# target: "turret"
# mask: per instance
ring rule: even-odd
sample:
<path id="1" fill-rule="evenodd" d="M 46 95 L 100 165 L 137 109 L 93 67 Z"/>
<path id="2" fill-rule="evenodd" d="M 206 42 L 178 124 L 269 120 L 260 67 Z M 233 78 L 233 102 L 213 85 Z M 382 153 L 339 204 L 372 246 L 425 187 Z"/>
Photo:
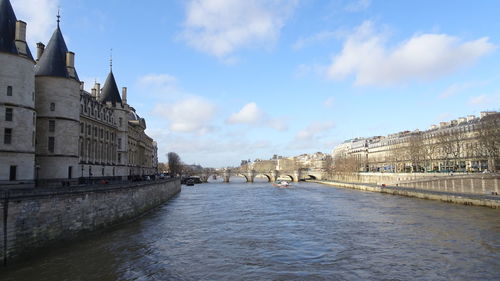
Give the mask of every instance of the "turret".
<path id="1" fill-rule="evenodd" d="M 35 127 L 34 122 L 36 117 L 35 104 L 34 62 L 26 42 L 26 22 L 18 21 L 9 0 L 0 0 L 0 111 L 1 115 L 0 124 L 0 166 L 0 182 L 9 181 L 21 181 L 28 182 L 35 178 Z"/>
<path id="2" fill-rule="evenodd" d="M 75 108 L 80 102 L 80 83 L 75 66 L 75 53 L 68 51 L 67 47 L 59 25 L 60 19 L 58 14 L 57 27 L 45 49 L 39 48 L 40 57 L 35 69 L 36 77 L 36 90 L 37 98 L 36 109 L 38 113 L 37 124 L 37 148 L 36 160 L 40 166 L 40 178 L 49 179 L 70 179 L 76 177 L 78 169 L 79 143 L 80 113 Z"/>

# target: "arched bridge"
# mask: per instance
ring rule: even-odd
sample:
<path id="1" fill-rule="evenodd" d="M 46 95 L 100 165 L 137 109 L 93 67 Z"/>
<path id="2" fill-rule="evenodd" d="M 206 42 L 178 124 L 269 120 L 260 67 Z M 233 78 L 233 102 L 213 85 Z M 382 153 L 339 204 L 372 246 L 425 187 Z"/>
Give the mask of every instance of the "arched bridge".
<path id="1" fill-rule="evenodd" d="M 210 177 L 214 175 L 219 176 L 223 178 L 224 182 L 230 182 L 230 178 L 233 176 L 241 177 L 245 178 L 247 182 L 254 182 L 255 177 L 263 177 L 267 178 L 269 182 L 273 182 L 281 178 L 287 178 L 291 181 L 297 182 L 301 180 L 312 179 L 323 179 L 324 172 L 320 170 L 307 169 L 287 170 L 272 170 L 268 171 L 248 170 L 243 170 L 239 168 L 231 169 L 222 169 L 224 170 L 215 171 L 201 175 L 200 176 L 202 181 L 206 182 Z"/>

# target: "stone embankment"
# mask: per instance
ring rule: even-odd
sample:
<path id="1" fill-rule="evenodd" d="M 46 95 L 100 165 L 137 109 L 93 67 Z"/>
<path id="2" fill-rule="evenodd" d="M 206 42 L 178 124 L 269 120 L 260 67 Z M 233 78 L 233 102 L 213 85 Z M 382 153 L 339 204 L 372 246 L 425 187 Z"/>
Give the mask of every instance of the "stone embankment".
<path id="1" fill-rule="evenodd" d="M 112 185 L 103 185 L 55 188 L 17 189 L 0 190 L 0 210 L 2 220 L 0 224 L 0 258 L 5 265 L 8 260 L 18 259 L 27 256 L 40 249 L 52 246 L 56 242 L 73 240 L 87 233 L 108 227 L 137 217 L 162 204 L 181 191 L 180 179 L 140 182 Z"/>
<path id="2" fill-rule="evenodd" d="M 438 191 L 415 188 L 410 187 L 390 186 L 365 183 L 350 183 L 335 181 L 310 181 L 313 182 L 343 188 L 347 188 L 374 192 L 378 192 L 396 195 L 420 198 L 423 199 L 437 200 L 445 202 L 468 205 L 489 207 L 497 209 L 500 209 L 500 196 L 492 194 L 477 194 L 453 192 Z"/>

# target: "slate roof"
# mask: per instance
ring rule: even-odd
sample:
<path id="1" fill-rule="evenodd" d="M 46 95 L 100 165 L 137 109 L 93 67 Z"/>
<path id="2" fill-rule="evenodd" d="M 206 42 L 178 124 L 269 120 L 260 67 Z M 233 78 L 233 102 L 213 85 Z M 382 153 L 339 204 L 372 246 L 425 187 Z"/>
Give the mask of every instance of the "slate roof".
<path id="1" fill-rule="evenodd" d="M 36 76 L 49 76 L 67 78 L 71 78 L 68 72 L 66 65 L 66 54 L 68 51 L 66 44 L 58 23 L 58 25 L 52 36 L 39 61 L 37 65 L 35 70 Z M 79 81 L 78 76 L 75 69 L 75 80 Z"/>
<path id="2" fill-rule="evenodd" d="M 14 12 L 9 0 L 0 0 L 0 52 L 10 53 L 12 54 L 19 55 L 15 42 L 15 37 L 16 23 L 17 19 Z M 28 46 L 26 46 L 27 58 L 33 59 L 32 55 Z"/>
<path id="3" fill-rule="evenodd" d="M 17 48 L 15 44 L 15 26 L 17 20 L 9 0 L 0 0 L 0 52 L 4 52 L 14 54 L 19 54 Z"/>
<path id="4" fill-rule="evenodd" d="M 104 103 L 109 102 L 111 102 L 114 106 L 118 103 L 122 104 L 122 102 L 114 76 L 112 71 L 110 71 L 101 92 L 99 96 L 99 100 Z"/>

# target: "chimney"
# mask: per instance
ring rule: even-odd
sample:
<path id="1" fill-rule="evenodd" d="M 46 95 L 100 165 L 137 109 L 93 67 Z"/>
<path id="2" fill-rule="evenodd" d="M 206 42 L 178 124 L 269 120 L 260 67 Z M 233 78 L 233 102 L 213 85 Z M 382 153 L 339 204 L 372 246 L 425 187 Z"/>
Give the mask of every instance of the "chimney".
<path id="1" fill-rule="evenodd" d="M 69 75 L 71 78 L 75 78 L 76 75 L 75 74 L 74 61 L 75 53 L 71 52 L 67 52 L 66 55 L 66 65 Z"/>
<path id="2" fill-rule="evenodd" d="M 26 42 L 26 22 L 18 20 L 16 23 L 15 38 L 16 41 Z"/>
<path id="3" fill-rule="evenodd" d="M 99 99 L 100 97 L 101 92 L 101 88 L 100 83 L 96 83 L 95 85 L 96 93 L 96 99 Z"/>
<path id="4" fill-rule="evenodd" d="M 38 43 L 37 44 L 37 60 L 38 62 L 43 54 L 45 47 L 46 46 L 42 43 L 40 42 Z"/>
<path id="5" fill-rule="evenodd" d="M 95 98 L 96 98 L 96 90 L 97 89 L 93 88 L 91 90 L 91 96 Z"/>
<path id="6" fill-rule="evenodd" d="M 80 90 L 83 91 L 84 91 L 84 81 L 80 81 Z"/>
<path id="7" fill-rule="evenodd" d="M 27 54 L 26 33 L 26 23 L 22 21 L 16 21 L 15 38 L 15 44 L 17 49 L 20 54 L 26 56 Z"/>
<path id="8" fill-rule="evenodd" d="M 127 87 L 123 87 L 122 90 L 122 100 L 123 104 L 126 104 L 127 102 Z"/>

